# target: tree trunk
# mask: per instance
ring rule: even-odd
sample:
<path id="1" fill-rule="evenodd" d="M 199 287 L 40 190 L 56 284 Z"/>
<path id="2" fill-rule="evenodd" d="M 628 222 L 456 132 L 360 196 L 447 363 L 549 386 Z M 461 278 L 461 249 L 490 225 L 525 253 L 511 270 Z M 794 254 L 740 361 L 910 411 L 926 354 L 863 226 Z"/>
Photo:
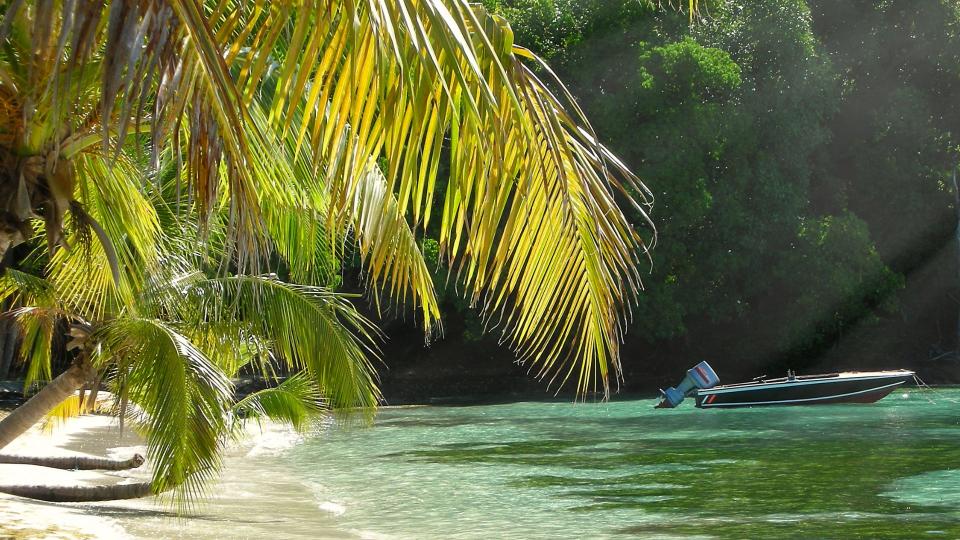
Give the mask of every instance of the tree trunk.
<path id="1" fill-rule="evenodd" d="M 102 379 L 102 375 L 98 375 L 92 386 L 87 398 L 87 401 L 85 407 L 87 413 L 97 413 L 97 402 L 99 389 Z"/>
<path id="2" fill-rule="evenodd" d="M 139 498 L 153 494 L 149 481 L 138 483 L 95 486 L 39 486 L 22 485 L 0 486 L 0 492 L 28 498 L 54 502 L 92 502 Z"/>
<path id="3" fill-rule="evenodd" d="M 17 326 L 15 322 L 9 319 L 4 319 L 0 326 L 3 340 L 3 345 L 0 349 L 0 380 L 5 379 L 8 377 L 13 358 L 15 354 L 18 337 Z"/>
<path id="4" fill-rule="evenodd" d="M 141 454 L 136 454 L 127 460 L 120 460 L 105 458 L 78 456 L 66 456 L 44 457 L 13 455 L 0 455 L 0 464 L 13 464 L 30 465 L 69 470 L 126 470 L 140 467 L 146 461 Z"/>
<path id="5" fill-rule="evenodd" d="M 9 339 L 7 330 L 11 322 L 8 318 L 0 318 L 0 380 L 3 380 L 7 378 L 9 371 L 9 364 L 5 360 L 3 353 L 5 350 L 7 341 Z M 7 311 L 4 306 L 3 312 Z"/>
<path id="6" fill-rule="evenodd" d="M 54 408 L 78 390 L 90 377 L 93 369 L 74 364 L 67 370 L 45 386 L 25 403 L 16 409 L 8 416 L 0 421 L 0 449 L 5 447 L 28 430 Z"/>
<path id="7" fill-rule="evenodd" d="M 88 391 L 89 383 L 87 383 L 80 387 L 78 400 L 79 406 L 79 414 L 82 415 L 86 413 L 85 406 L 85 399 Z"/>

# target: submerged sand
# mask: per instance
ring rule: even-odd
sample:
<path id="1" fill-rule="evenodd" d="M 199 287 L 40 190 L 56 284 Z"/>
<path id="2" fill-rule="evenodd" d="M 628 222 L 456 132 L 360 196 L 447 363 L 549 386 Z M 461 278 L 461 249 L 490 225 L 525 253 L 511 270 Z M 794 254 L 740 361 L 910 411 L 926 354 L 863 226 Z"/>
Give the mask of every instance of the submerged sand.
<path id="1" fill-rule="evenodd" d="M 108 518 L 91 515 L 85 511 L 83 504 L 69 503 L 51 503 L 26 499 L 0 493 L 0 539 L 40 538 L 63 539 L 112 538 L 128 538 L 122 528 Z M 85 416 L 72 419 L 47 432 L 36 426 L 3 450 L 3 454 L 15 454 L 39 456 L 94 456 L 118 458 L 127 458 L 138 452 L 146 453 L 141 441 L 129 428 L 121 432 L 115 419 L 105 416 Z M 149 479 L 149 469 L 143 468 L 131 471 L 68 471 L 28 465 L 0 464 L 0 483 L 8 485 L 102 485 Z M 0 412 L 0 418 L 7 413 Z"/>

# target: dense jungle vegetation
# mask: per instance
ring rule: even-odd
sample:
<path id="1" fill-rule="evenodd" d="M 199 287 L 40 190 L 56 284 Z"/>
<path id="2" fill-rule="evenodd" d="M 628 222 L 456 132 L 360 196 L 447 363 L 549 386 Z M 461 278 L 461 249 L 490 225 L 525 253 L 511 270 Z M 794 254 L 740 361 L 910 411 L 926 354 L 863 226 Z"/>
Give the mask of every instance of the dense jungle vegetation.
<path id="1" fill-rule="evenodd" d="M 957 381 L 958 282 L 954 183 L 960 116 L 960 5 L 938 0 L 851 1 L 791 0 L 728 1 L 704 5 L 694 25 L 685 14 L 655 9 L 635 0 L 489 0 L 485 3 L 511 21 L 518 42 L 544 56 L 576 97 L 602 139 L 654 190 L 658 243 L 624 348 L 625 390 L 647 390 L 672 380 L 699 359 L 709 359 L 727 381 L 793 368 L 804 372 L 850 368 L 912 367 L 934 381 Z M 445 338 L 426 350 L 408 322 L 390 325 L 390 369 L 384 373 L 386 395 L 401 399 L 472 392 L 543 392 L 523 377 L 525 367 L 510 367 L 510 352 L 496 347 L 495 337 L 481 337 L 481 325 L 449 287 L 444 300 Z M 438 282 L 446 281 L 446 269 L 439 269 Z"/>

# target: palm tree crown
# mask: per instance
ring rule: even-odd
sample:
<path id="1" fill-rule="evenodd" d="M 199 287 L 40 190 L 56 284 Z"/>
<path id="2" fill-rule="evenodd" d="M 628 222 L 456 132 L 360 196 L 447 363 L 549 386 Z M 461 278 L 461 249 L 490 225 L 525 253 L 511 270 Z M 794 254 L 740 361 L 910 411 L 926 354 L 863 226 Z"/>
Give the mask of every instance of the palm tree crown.
<path id="1" fill-rule="evenodd" d="M 404 218 L 421 227 L 439 218 L 441 252 L 488 321 L 499 326 L 521 359 L 540 363 L 540 375 L 576 380 L 582 393 L 599 383 L 609 392 L 611 374 L 619 374 L 619 348 L 629 301 L 641 286 L 638 269 L 647 247 L 617 204 L 632 204 L 643 216 L 650 192 L 600 143 L 573 100 L 538 57 L 515 44 L 507 22 L 464 0 L 424 0 L 336 2 L 297 1 L 261 2 L 166 0 L 95 2 L 14 0 L 7 6 L 0 31 L 0 155 L 4 209 L 0 250 L 29 236 L 33 216 L 43 217 L 50 246 L 61 244 L 65 211 L 75 209 L 75 222 L 100 224 L 95 215 L 84 221 L 85 195 L 78 187 L 90 167 L 101 169 L 100 178 L 86 178 L 110 198 L 104 214 L 130 226 L 116 245 L 149 241 L 136 215 L 119 215 L 125 195 L 111 165 L 132 147 L 143 146 L 157 168 L 165 158 L 182 165 L 183 187 L 203 230 L 219 209 L 227 209 L 224 244 L 235 267 L 257 271 L 271 251 L 306 262 L 296 245 L 308 230 L 313 244 L 341 245 L 348 238 L 359 240 L 370 276 L 396 298 L 413 297 L 428 328 L 437 317 L 431 282 Z M 432 208 L 440 160 L 450 161 L 443 206 Z M 384 220 L 374 220 L 372 206 L 389 209 Z"/>

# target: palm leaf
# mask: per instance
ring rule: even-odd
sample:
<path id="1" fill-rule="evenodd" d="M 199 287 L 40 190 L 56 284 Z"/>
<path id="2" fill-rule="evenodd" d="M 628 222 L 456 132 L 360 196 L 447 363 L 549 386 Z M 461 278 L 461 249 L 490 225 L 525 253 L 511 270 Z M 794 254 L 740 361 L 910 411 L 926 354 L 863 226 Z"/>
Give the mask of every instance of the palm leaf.
<path id="1" fill-rule="evenodd" d="M 47 279 L 41 278 L 13 268 L 8 268 L 0 278 L 0 302 L 9 302 L 13 305 L 20 306 L 31 306 L 51 308 L 59 307 L 58 299 L 54 285 Z"/>
<path id="2" fill-rule="evenodd" d="M 148 457 L 153 465 L 152 489 L 157 494 L 175 487 L 178 503 L 188 506 L 218 472 L 221 464 L 221 452 L 226 434 L 225 418 L 233 390 L 230 381 L 186 338 L 167 324 L 154 319 L 140 319 L 129 317 L 110 322 L 96 332 L 95 338 L 102 346 L 92 358 L 99 369 L 117 363 L 114 385 L 121 389 L 121 398 L 134 402 L 142 413 L 136 418 L 147 439 Z"/>
<path id="3" fill-rule="evenodd" d="M 371 162 L 365 172 L 344 186 L 352 203 L 347 210 L 348 214 L 338 221 L 349 225 L 358 243 L 362 263 L 366 267 L 374 295 L 378 288 L 389 297 L 403 303 L 410 297 L 419 307 L 428 342 L 434 331 L 434 324 L 441 333 L 440 312 L 431 273 L 426 264 L 414 233 L 407 222 L 393 194 L 387 190 L 385 178 L 377 166 Z"/>
<path id="4" fill-rule="evenodd" d="M 28 393 L 35 382 L 45 382 L 52 379 L 51 359 L 51 350 L 55 327 L 58 321 L 64 317 L 65 313 L 55 308 L 23 307 L 12 311 L 11 316 L 19 323 L 22 342 L 19 348 L 21 359 L 28 367 L 24 375 L 24 392 Z"/>
<path id="5" fill-rule="evenodd" d="M 64 425 L 67 420 L 78 417 L 82 414 L 80 399 L 79 395 L 75 394 L 70 396 L 47 413 L 44 418 L 41 429 L 45 433 L 52 433 L 55 429 Z"/>
<path id="6" fill-rule="evenodd" d="M 289 378 L 276 387 L 264 389 L 250 394 L 235 404 L 233 408 L 234 418 L 243 421 L 254 419 L 259 421 L 264 418 L 290 425 L 299 432 L 305 432 L 314 427 L 321 418 L 325 409 L 321 392 L 308 377 L 301 373 Z"/>
<path id="7" fill-rule="evenodd" d="M 47 280 L 10 268 L 0 278 L 0 301 L 6 302 L 15 307 L 6 314 L 19 324 L 22 343 L 19 349 L 21 361 L 25 363 L 27 368 L 24 378 L 24 389 L 28 392 L 35 383 L 52 379 L 51 358 L 51 349 L 54 330 L 58 322 L 71 316 L 62 307 L 53 284 Z"/>
<path id="8" fill-rule="evenodd" d="M 651 194 L 599 141 L 563 86 L 558 98 L 523 60 L 545 67 L 532 53 L 515 45 L 508 24 L 481 8 L 460 1 L 378 2 L 370 1 L 336 7 L 291 21 L 291 36 L 299 36 L 304 25 L 314 28 L 310 39 L 290 39 L 281 64 L 278 88 L 301 88 L 298 81 L 307 80 L 302 100 L 276 92 L 270 115 L 280 130 L 292 129 L 323 165 L 322 171 L 331 188 L 334 215 L 350 214 L 360 178 L 368 174 L 370 160 L 385 156 L 388 192 L 395 193 L 399 214 L 411 213 L 415 223 L 425 226 L 431 219 L 435 180 L 445 132 L 450 134 L 450 175 L 441 214 L 441 251 L 447 260 L 458 260 L 457 274 L 471 289 L 471 298 L 492 324 L 502 323 L 506 340 L 523 359 L 540 363 L 540 375 L 565 379 L 575 373 L 581 395 L 600 381 L 608 394 L 611 374 L 619 374 L 619 347 L 629 303 L 641 286 L 637 268 L 648 247 L 617 205 L 624 200 L 645 216 L 645 208 L 633 200 L 648 201 Z M 338 44 L 314 55 L 314 42 Z"/>
<path id="9" fill-rule="evenodd" d="M 356 311 L 345 296 L 320 287 L 301 286 L 282 282 L 271 276 L 233 276 L 198 282 L 193 289 L 197 310 L 203 316 L 194 325 L 214 324 L 239 318 L 249 322 L 253 331 L 267 339 L 274 354 L 291 368 L 305 370 L 333 408 L 373 408 L 380 398 L 375 371 L 367 355 L 376 353 L 373 343 L 374 327 Z"/>

